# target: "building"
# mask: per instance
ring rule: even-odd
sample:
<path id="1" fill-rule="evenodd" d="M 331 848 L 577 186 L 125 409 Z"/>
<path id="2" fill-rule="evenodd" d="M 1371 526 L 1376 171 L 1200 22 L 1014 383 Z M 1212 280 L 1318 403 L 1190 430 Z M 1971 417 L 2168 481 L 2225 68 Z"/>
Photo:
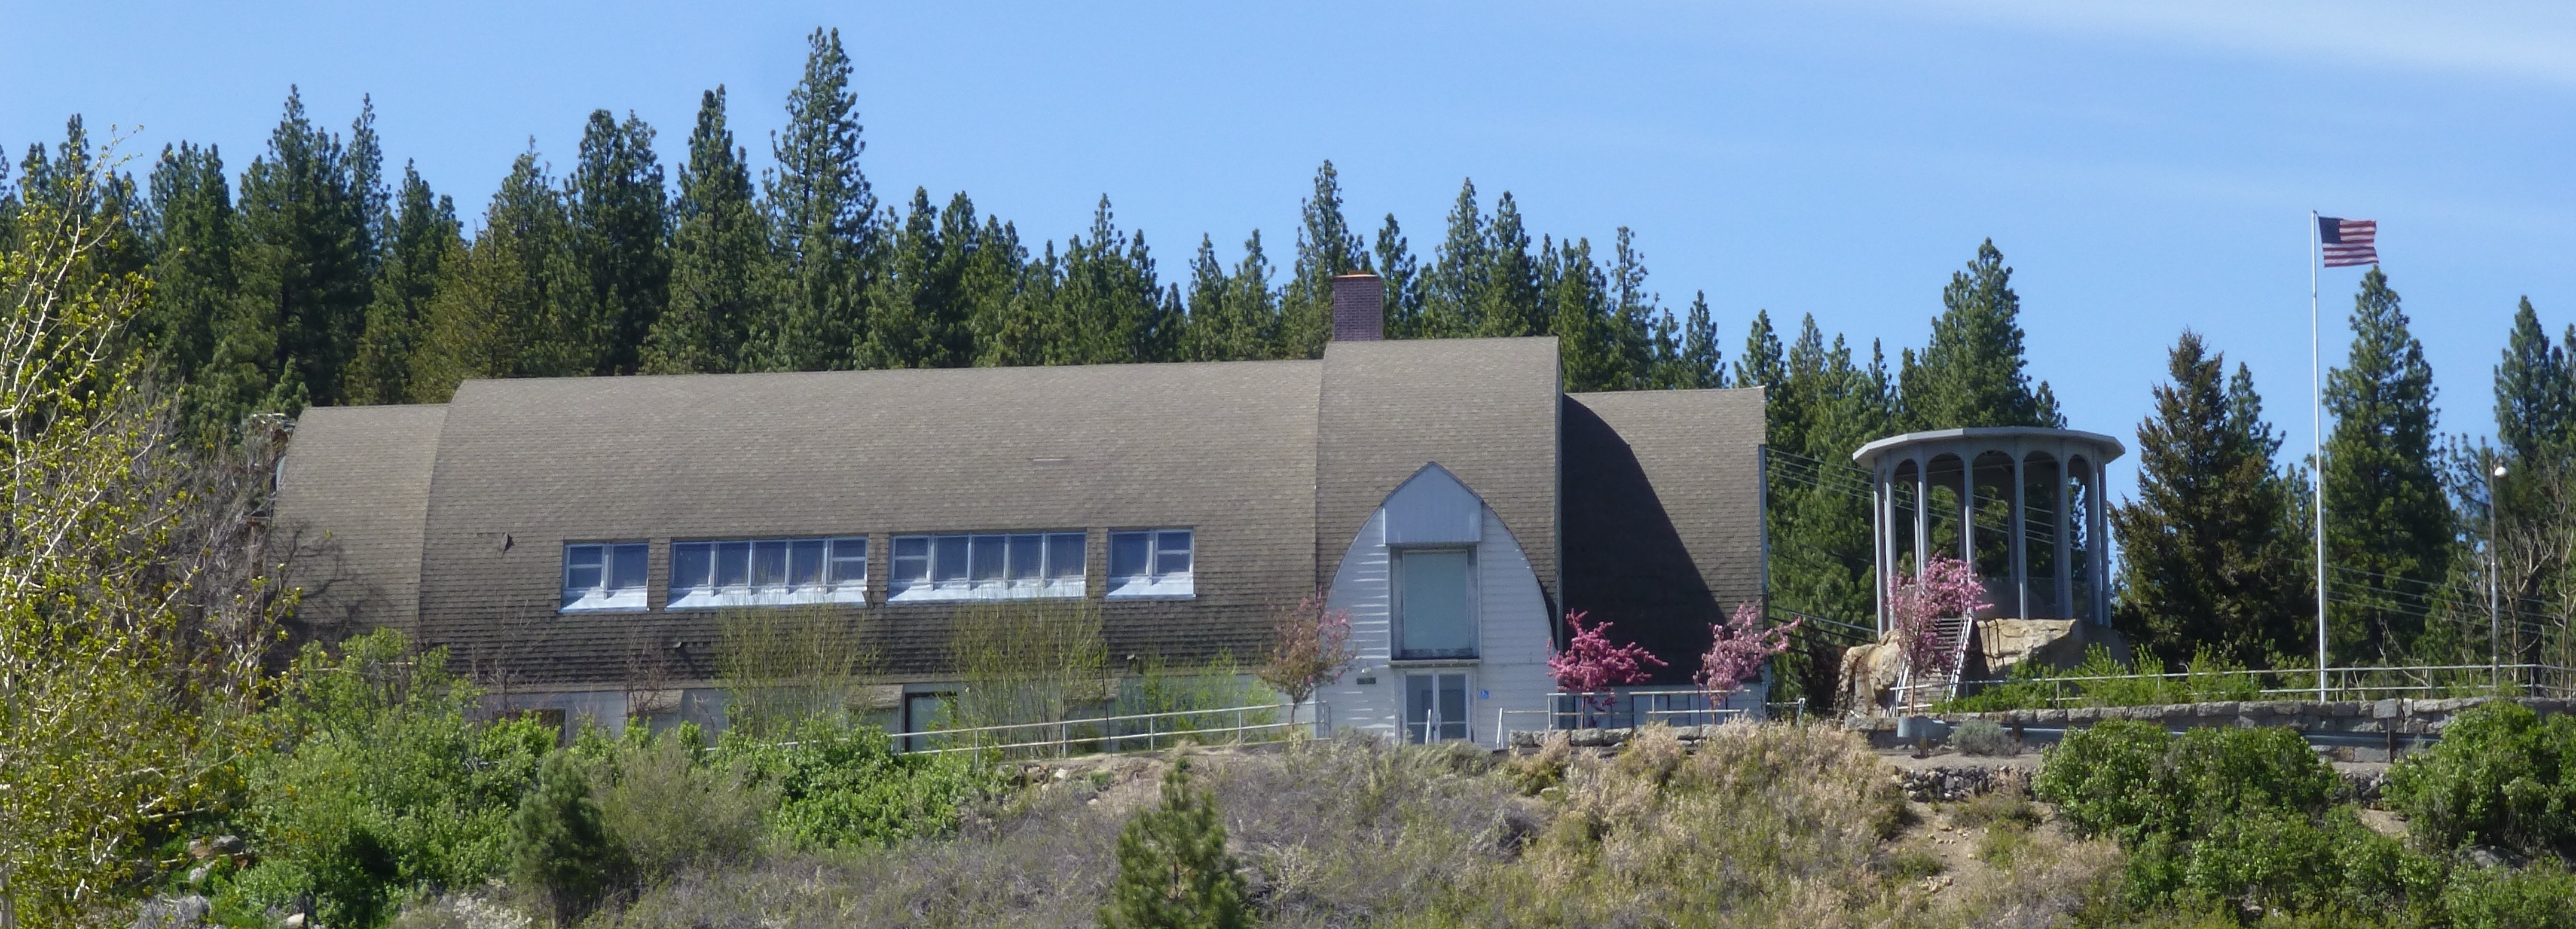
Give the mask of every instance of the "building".
<path id="1" fill-rule="evenodd" d="M 944 652 L 959 603 L 980 598 L 1089 598 L 1098 602 L 1111 656 L 1198 660 L 1222 650 L 1253 660 L 1266 650 L 1274 611 L 1323 586 L 1353 617 L 1359 663 L 1318 698 L 1336 726 L 1493 742 L 1500 709 L 1543 710 L 1553 687 L 1544 665 L 1566 611 L 1586 611 L 1670 660 L 1669 680 L 1686 680 L 1722 612 L 1761 594 L 1763 397 L 1759 389 L 1563 394 L 1554 338 L 1381 341 L 1377 279 L 1337 279 L 1335 339 L 1320 360 L 1054 367 L 467 381 L 445 405 L 315 408 L 303 414 L 280 472 L 277 519 L 296 539 L 304 621 L 329 628 L 402 627 L 523 707 L 553 708 L 617 723 L 630 714 L 674 714 L 719 724 L 723 696 L 711 686 L 717 617 L 724 609 L 816 604 L 865 616 L 907 696 L 954 687 Z"/>

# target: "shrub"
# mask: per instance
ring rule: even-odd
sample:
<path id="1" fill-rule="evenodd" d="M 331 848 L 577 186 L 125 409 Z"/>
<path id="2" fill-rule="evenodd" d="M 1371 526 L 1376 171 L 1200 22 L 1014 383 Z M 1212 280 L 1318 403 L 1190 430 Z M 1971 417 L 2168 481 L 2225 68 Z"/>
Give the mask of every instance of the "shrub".
<path id="1" fill-rule="evenodd" d="M 2049 757 L 2033 785 L 2041 798 L 2059 805 L 2061 815 L 2081 832 L 2114 836 L 2130 855 L 2129 883 L 2132 900 L 2143 904 L 2185 899 L 2227 900 L 2257 907 L 2313 907 L 2341 897 L 2352 882 L 2343 863 L 2345 850 L 2371 837 L 2351 814 L 2325 815 L 2338 779 L 2295 732 L 2285 729 L 2195 729 L 2175 738 L 2151 723 L 2113 720 L 2070 735 Z"/>
<path id="2" fill-rule="evenodd" d="M 1100 914 L 1100 924 L 1111 929 L 1248 929 L 1252 918 L 1245 900 L 1245 882 L 1232 856 L 1225 851 L 1226 832 L 1211 795 L 1190 788 L 1186 761 L 1174 765 L 1163 778 L 1161 805 L 1134 816 L 1119 836 L 1116 853 L 1119 869 Z"/>
<path id="3" fill-rule="evenodd" d="M 656 738 L 641 719 L 630 722 L 628 739 L 620 741 L 593 769 L 594 790 L 604 824 L 639 879 L 649 882 L 665 878 L 688 866 L 740 860 L 755 849 L 762 833 L 763 817 L 775 797 L 772 788 L 752 781 L 738 766 L 713 757 L 705 750 L 696 726 L 688 725 Z"/>
<path id="4" fill-rule="evenodd" d="M 2426 844 L 2443 850 L 2475 844 L 2500 846 L 2530 856 L 2553 854 L 2576 856 L 2576 717 L 2561 715 L 2542 721 L 2533 711 L 2514 702 L 2498 701 L 2475 706 L 2456 717 L 2436 744 L 2391 769 L 2385 795 L 2391 804 L 2409 815 L 2411 828 Z"/>
<path id="5" fill-rule="evenodd" d="M 2440 900 L 2453 929 L 2569 929 L 2576 926 L 2576 876 L 2554 861 L 2517 871 L 2476 867 L 2456 868 Z"/>
<path id="6" fill-rule="evenodd" d="M 978 765 L 970 752 L 935 756 L 893 754 L 888 736 L 877 728 L 816 715 L 796 724 L 781 742 L 762 741 L 728 730 L 713 756 L 721 763 L 739 766 L 747 785 L 775 796 L 775 807 L 768 816 L 768 830 L 793 846 L 809 849 L 882 844 L 909 838 L 942 835 L 956 827 L 962 807 L 998 785 L 996 771 Z"/>
<path id="7" fill-rule="evenodd" d="M 1961 753 L 1977 756 L 2006 757 L 2016 755 L 2020 752 L 2020 742 L 2001 726 L 1991 721 L 1972 720 L 1963 723 L 1953 732 L 1950 741 Z"/>
<path id="8" fill-rule="evenodd" d="M 522 801 L 513 819 L 512 878 L 520 889 L 537 897 L 558 924 L 567 924 L 590 909 L 625 876 L 625 857 L 610 837 L 602 814 L 591 794 L 590 783 L 571 754 L 559 751 L 545 758 L 534 789 Z"/>
<path id="9" fill-rule="evenodd" d="M 225 907 L 285 906 L 309 892 L 327 925 L 366 927 L 382 922 L 396 898 L 415 889 L 470 887 L 507 868 L 511 813 L 556 736 L 534 720 L 468 723 L 478 693 L 446 672 L 445 651 L 412 652 L 400 632 L 384 630 L 344 642 L 337 656 L 318 645 L 308 646 L 295 663 L 288 688 L 267 715 L 279 738 L 244 761 L 247 795 L 239 814 L 258 863 L 234 880 Z"/>

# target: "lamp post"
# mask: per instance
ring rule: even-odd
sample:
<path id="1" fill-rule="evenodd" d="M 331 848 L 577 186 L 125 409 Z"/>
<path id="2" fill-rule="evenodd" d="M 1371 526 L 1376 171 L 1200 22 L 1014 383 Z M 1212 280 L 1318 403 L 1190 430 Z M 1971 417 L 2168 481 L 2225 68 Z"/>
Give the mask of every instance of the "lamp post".
<path id="1" fill-rule="evenodd" d="M 2500 556 L 2497 549 L 2499 520 L 2495 481 L 2507 475 L 2506 465 L 2496 461 L 2489 471 L 2487 482 L 2487 506 L 2490 526 L 2486 545 L 2489 563 L 2487 573 L 2490 607 L 2491 684 L 2500 691 L 2500 590 L 2498 576 L 2500 569 Z"/>

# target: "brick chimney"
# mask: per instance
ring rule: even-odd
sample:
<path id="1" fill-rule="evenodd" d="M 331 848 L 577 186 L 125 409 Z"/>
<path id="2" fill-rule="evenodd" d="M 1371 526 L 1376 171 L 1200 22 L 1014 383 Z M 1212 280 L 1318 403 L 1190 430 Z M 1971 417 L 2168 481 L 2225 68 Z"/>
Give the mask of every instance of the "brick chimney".
<path id="1" fill-rule="evenodd" d="M 1333 305 L 1332 341 L 1375 341 L 1384 339 L 1383 281 L 1377 275 L 1366 273 L 1353 273 L 1334 276 L 1331 280 Z"/>

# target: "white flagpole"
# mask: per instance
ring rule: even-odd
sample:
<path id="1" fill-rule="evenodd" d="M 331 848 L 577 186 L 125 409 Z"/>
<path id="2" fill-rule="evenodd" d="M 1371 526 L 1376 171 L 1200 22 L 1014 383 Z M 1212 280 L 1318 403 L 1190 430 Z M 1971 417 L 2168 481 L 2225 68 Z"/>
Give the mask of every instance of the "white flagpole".
<path id="1" fill-rule="evenodd" d="M 2316 529 L 2315 541 L 2317 612 L 2317 682 L 2319 702 L 2328 700 L 2328 650 L 2326 536 L 2325 529 L 2326 509 L 2323 495 L 2324 463 L 2322 448 L 2322 399 L 2318 318 L 2318 283 L 2321 259 L 2321 228 L 2318 214 L 2312 210 L 2308 229 L 2311 239 L 2311 355 L 2313 454 L 2315 487 Z"/>

